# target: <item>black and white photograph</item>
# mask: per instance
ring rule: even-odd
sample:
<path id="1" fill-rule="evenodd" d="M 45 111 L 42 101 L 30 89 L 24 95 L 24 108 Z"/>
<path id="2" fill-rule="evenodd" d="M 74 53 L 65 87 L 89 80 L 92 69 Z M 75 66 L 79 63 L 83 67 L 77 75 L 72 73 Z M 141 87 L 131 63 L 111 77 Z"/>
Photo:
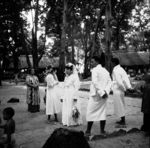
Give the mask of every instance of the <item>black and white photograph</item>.
<path id="1" fill-rule="evenodd" d="M 150 0 L 0 0 L 0 148 L 150 148 Z"/>

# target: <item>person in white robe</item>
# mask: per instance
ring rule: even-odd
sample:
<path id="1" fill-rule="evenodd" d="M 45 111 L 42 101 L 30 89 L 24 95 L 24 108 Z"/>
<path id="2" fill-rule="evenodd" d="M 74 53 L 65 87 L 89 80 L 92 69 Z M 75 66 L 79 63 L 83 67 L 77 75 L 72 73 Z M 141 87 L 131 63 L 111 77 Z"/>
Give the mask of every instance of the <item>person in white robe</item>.
<path id="1" fill-rule="evenodd" d="M 58 83 L 58 79 L 54 78 L 57 77 L 53 75 L 53 69 L 50 65 L 48 68 L 48 73 L 45 79 L 45 80 L 47 84 L 46 99 L 46 115 L 48 115 L 48 122 L 50 122 L 51 115 L 54 115 L 55 117 L 55 121 L 58 122 L 57 115 L 57 114 L 61 112 L 61 108 L 60 99 L 58 98 L 57 91 L 56 86 L 57 88 Z"/>
<path id="2" fill-rule="evenodd" d="M 99 121 L 100 123 L 100 134 L 104 135 L 106 134 L 105 130 L 106 118 L 106 109 L 108 96 L 110 92 L 111 84 L 111 80 L 109 72 L 103 67 L 102 67 L 101 63 L 103 63 L 102 59 L 101 58 L 97 56 L 93 56 L 92 59 L 91 64 L 93 68 L 92 71 L 91 69 L 92 74 L 91 78 L 92 77 L 90 89 L 90 94 L 88 103 L 87 108 L 86 121 L 87 119 L 87 128 L 85 134 L 85 136 L 90 136 L 91 134 L 91 129 L 94 121 Z"/>
<path id="3" fill-rule="evenodd" d="M 78 95 L 77 97 L 79 86 L 80 88 L 80 84 L 79 77 L 77 71 L 75 71 L 75 67 L 72 63 L 68 63 L 65 67 L 65 72 L 66 76 L 65 76 L 63 92 L 62 99 L 63 100 L 62 105 L 62 124 L 65 126 L 71 126 L 80 125 L 82 123 L 82 119 L 80 109 L 76 110 L 77 105 L 74 105 L 79 102 L 78 99 Z M 78 116 L 73 116 L 76 115 Z M 74 114 L 75 113 L 77 114 Z M 75 117 L 77 118 L 74 118 Z"/>
<path id="4" fill-rule="evenodd" d="M 124 125 L 126 124 L 125 117 L 126 110 L 125 109 L 125 98 L 124 100 L 125 91 L 128 89 L 132 90 L 132 87 L 128 76 L 126 72 L 120 65 L 119 59 L 117 58 L 112 58 L 112 64 L 114 67 L 112 73 L 113 84 L 112 86 L 114 87 L 112 87 L 114 98 L 114 114 L 118 117 L 116 118 L 121 118 L 121 120 L 116 122 L 118 124 Z"/>

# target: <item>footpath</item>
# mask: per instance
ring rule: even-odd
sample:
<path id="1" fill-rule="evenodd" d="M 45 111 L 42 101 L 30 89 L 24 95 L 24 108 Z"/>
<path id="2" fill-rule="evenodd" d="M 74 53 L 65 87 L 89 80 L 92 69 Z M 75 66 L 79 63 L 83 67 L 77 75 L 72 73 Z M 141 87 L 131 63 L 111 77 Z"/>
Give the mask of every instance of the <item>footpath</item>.
<path id="1" fill-rule="evenodd" d="M 61 125 L 61 114 L 58 115 L 58 119 L 60 122 L 56 124 L 53 122 L 50 124 L 47 123 L 47 118 L 45 114 L 45 105 L 43 100 L 44 94 L 44 87 L 40 85 L 41 108 L 39 113 L 31 113 L 27 112 L 26 97 L 26 86 L 22 84 L 15 85 L 14 83 L 4 83 L 3 81 L 3 86 L 0 87 L 0 117 L 2 117 L 2 111 L 5 107 L 12 106 L 15 110 L 15 114 L 14 118 L 16 122 L 16 139 L 18 148 L 42 148 L 43 145 L 52 132 L 57 128 L 61 127 L 65 128 Z M 116 118 L 113 114 L 113 95 L 110 95 L 108 102 L 108 107 L 106 129 L 111 135 L 107 138 L 103 139 L 99 137 L 91 139 L 89 142 L 92 148 L 150 148 L 150 137 L 145 137 L 144 133 L 139 130 L 142 124 L 143 115 L 141 112 L 141 98 L 137 98 L 125 97 L 127 108 L 126 107 L 127 114 L 126 112 L 127 128 L 116 128 L 115 126 Z M 81 126 L 73 127 L 69 127 L 67 128 L 82 131 L 86 131 L 86 120 L 85 118 L 89 92 L 87 91 L 79 91 L 79 102 L 81 105 L 81 112 L 83 119 L 83 123 Z M 92 135 L 98 135 L 100 131 L 99 130 L 99 123 L 97 122 L 93 124 Z M 12 98 L 18 98 L 20 102 L 12 103 L 6 102 Z"/>

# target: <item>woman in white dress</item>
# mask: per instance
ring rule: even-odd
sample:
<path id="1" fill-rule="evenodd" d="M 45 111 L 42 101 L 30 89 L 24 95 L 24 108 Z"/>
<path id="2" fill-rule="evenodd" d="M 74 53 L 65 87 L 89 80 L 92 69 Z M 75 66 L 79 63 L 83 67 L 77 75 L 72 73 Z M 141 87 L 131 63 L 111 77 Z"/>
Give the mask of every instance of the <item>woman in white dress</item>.
<path id="1" fill-rule="evenodd" d="M 64 86 L 62 100 L 63 100 L 62 107 L 62 124 L 65 126 L 71 126 L 80 125 L 82 122 L 81 116 L 78 110 L 75 106 L 75 101 L 77 98 L 77 94 L 80 84 L 79 78 L 76 69 L 75 71 L 75 67 L 72 63 L 68 63 L 65 68 L 65 72 L 66 76 L 64 82 Z M 78 104 L 78 101 L 77 102 Z"/>
<path id="2" fill-rule="evenodd" d="M 45 79 L 45 80 L 47 84 L 46 99 L 46 115 L 48 115 L 48 122 L 50 122 L 51 115 L 54 115 L 55 117 L 55 121 L 58 122 L 57 115 L 61 110 L 60 103 L 60 99 L 59 99 L 56 91 L 58 90 L 56 88 L 58 84 L 58 79 L 55 78 L 53 74 L 53 69 L 50 65 L 48 68 L 48 74 Z"/>

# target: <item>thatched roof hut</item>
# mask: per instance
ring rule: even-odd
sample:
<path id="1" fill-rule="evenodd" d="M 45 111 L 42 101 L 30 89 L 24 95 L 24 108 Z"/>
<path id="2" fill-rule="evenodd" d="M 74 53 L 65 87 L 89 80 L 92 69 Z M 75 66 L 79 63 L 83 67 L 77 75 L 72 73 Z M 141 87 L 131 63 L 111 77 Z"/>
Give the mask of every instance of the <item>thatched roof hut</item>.
<path id="1" fill-rule="evenodd" d="M 136 66 L 148 66 L 150 63 L 150 53 L 148 52 L 113 52 L 113 56 L 116 57 L 118 57 L 120 61 L 120 64 L 123 66 L 131 66 L 129 67 L 133 66 L 131 67 Z"/>
<path id="2" fill-rule="evenodd" d="M 50 59 L 47 55 L 43 55 L 43 56 L 40 61 L 39 64 L 39 68 L 44 68 L 50 65 L 55 66 L 53 67 L 58 67 L 59 65 L 59 57 L 51 58 Z M 26 61 L 26 56 L 25 55 L 21 55 L 19 58 L 19 67 L 20 69 L 24 69 L 28 68 L 27 59 Z M 33 56 L 29 55 L 29 58 L 31 62 L 31 65 L 33 65 L 33 62 L 32 57 Z"/>
<path id="3" fill-rule="evenodd" d="M 120 63 L 122 66 L 129 67 L 148 67 L 150 64 L 150 53 L 148 52 L 113 52 L 113 56 L 116 57 L 118 57 L 120 59 Z M 49 65 L 53 65 L 51 66 L 58 67 L 59 65 L 59 57 L 57 57 L 51 58 L 46 55 L 43 55 L 43 56 L 40 61 L 39 64 L 39 68 L 43 69 L 44 68 L 48 66 Z M 19 58 L 19 69 L 27 69 L 28 67 L 28 66 L 27 62 L 26 57 L 25 55 L 21 55 Z M 29 55 L 29 59 L 30 59 L 32 66 L 33 64 L 32 57 L 33 56 Z M 13 68 L 13 64 L 11 61 L 9 68 Z"/>

